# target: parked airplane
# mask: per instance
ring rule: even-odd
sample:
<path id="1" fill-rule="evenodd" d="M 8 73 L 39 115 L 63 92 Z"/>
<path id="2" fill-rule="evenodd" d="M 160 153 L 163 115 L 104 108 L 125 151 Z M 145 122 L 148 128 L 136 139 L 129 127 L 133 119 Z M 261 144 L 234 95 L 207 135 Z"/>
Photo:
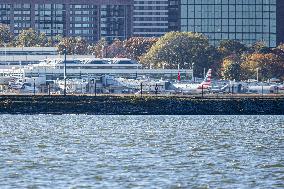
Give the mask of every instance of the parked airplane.
<path id="1" fill-rule="evenodd" d="M 33 86 L 33 84 L 27 82 L 23 82 L 21 79 L 14 82 L 10 82 L 9 84 L 9 87 L 12 89 L 21 91 L 22 92 L 29 93 L 34 92 L 38 92 L 38 88 Z"/>
<path id="2" fill-rule="evenodd" d="M 200 93 L 208 91 L 211 85 L 211 77 L 212 71 L 213 70 L 209 69 L 202 83 L 198 84 L 188 83 L 184 83 L 180 82 L 176 83 L 173 84 L 174 88 L 184 94 L 202 94 Z"/>

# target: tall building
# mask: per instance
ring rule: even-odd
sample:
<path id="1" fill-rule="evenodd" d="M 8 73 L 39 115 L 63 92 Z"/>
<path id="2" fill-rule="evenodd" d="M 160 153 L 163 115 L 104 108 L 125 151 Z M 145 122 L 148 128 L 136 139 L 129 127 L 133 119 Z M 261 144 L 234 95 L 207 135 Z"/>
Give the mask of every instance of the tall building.
<path id="1" fill-rule="evenodd" d="M 171 31 L 178 31 L 180 30 L 180 26 L 179 22 L 180 14 L 179 15 L 180 9 L 179 5 L 180 0 L 169 0 L 168 5 L 168 30 Z"/>
<path id="2" fill-rule="evenodd" d="M 230 39 L 239 40 L 247 44 L 251 44 L 257 41 L 264 41 L 269 47 L 274 47 L 281 42 L 283 42 L 284 35 L 283 30 L 284 32 L 284 1 L 282 0 L 180 0 L 180 21 L 181 31 L 190 31 L 203 33 L 208 36 L 213 44 L 217 44 L 223 39 Z"/>
<path id="3" fill-rule="evenodd" d="M 113 40 L 114 38 L 125 39 L 132 35 L 132 8 L 133 4 L 132 0 L 110 0 L 106 1 L 100 0 L 11 0 L 0 0 L 0 23 L 4 23 L 10 25 L 12 31 L 17 35 L 22 29 L 33 28 L 38 31 L 46 33 L 47 36 L 54 36 L 58 35 L 67 36 L 80 36 L 92 41 L 96 41 L 103 37 L 109 40 Z"/>
<path id="4" fill-rule="evenodd" d="M 151 37 L 160 36 L 168 32 L 169 25 L 168 18 L 168 10 L 169 0 L 134 0 L 133 21 L 133 35 L 136 36 Z"/>

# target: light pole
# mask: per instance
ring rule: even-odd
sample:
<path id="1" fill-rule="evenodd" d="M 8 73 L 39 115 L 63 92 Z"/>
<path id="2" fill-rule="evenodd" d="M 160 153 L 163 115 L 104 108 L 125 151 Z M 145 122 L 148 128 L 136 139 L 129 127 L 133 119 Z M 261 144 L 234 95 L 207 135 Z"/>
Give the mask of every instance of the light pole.
<path id="1" fill-rule="evenodd" d="M 34 81 L 33 86 L 33 92 L 35 96 L 35 78 L 32 80 Z"/>
<path id="2" fill-rule="evenodd" d="M 188 65 L 190 63 L 184 62 L 184 66 L 185 70 L 186 68 L 185 64 L 186 65 Z M 186 80 L 188 80 L 188 73 L 186 71 Z"/>
<path id="3" fill-rule="evenodd" d="M 258 83 L 259 80 L 259 68 L 256 68 L 256 77 Z"/>
<path id="4" fill-rule="evenodd" d="M 194 82 L 195 82 L 194 71 L 194 64 L 196 63 L 192 62 L 191 66 L 192 70 L 192 77 Z"/>
<path id="5" fill-rule="evenodd" d="M 66 81 L 67 77 L 66 66 L 66 55 L 67 53 L 65 48 L 64 51 L 64 96 L 66 96 Z"/>
<path id="6" fill-rule="evenodd" d="M 7 45 L 8 44 L 4 43 L 4 49 L 5 53 L 4 58 L 5 64 L 6 66 L 6 60 L 7 62 L 6 55 L 6 49 Z"/>

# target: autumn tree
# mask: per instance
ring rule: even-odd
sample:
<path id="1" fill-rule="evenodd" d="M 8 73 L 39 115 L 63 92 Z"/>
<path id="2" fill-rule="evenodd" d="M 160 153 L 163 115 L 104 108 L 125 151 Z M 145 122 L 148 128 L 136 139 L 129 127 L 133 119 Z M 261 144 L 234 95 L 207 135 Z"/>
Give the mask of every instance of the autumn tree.
<path id="1" fill-rule="evenodd" d="M 279 78 L 284 78 L 284 68 L 283 59 L 277 55 L 270 53 L 265 54 L 261 53 L 252 53 L 254 54 L 250 54 L 246 55 L 244 60 L 241 65 L 242 70 L 244 75 L 245 75 L 245 79 L 254 78 L 256 78 L 257 71 L 258 69 L 259 77 L 262 80 L 266 80 L 274 77 Z"/>
<path id="2" fill-rule="evenodd" d="M 125 49 L 124 42 L 118 39 L 115 39 L 107 48 L 107 54 L 109 58 L 126 58 L 127 56 L 126 47 Z"/>
<path id="3" fill-rule="evenodd" d="M 153 38 L 137 37 L 133 37 L 125 41 L 124 42 L 124 46 L 126 50 L 128 58 L 130 58 L 139 61 L 141 56 L 148 52 L 149 50 L 158 40 L 157 38 Z"/>
<path id="4" fill-rule="evenodd" d="M 89 44 L 88 43 L 84 38 L 80 37 L 76 37 L 75 40 L 74 48 L 75 48 L 74 50 L 75 54 L 82 55 L 88 54 L 88 48 Z"/>
<path id="5" fill-rule="evenodd" d="M 277 48 L 278 49 L 284 52 L 284 43 L 282 43 L 278 45 Z"/>
<path id="6" fill-rule="evenodd" d="M 61 55 L 62 54 L 64 53 L 64 49 L 66 49 L 67 54 L 77 54 L 79 55 L 88 54 L 88 47 L 89 45 L 86 40 L 80 37 L 65 37 L 64 39 L 63 37 L 57 45 L 58 51 Z"/>
<path id="7" fill-rule="evenodd" d="M 4 24 L 0 24 L 0 46 L 4 46 L 4 44 L 10 43 L 12 41 L 13 37 L 12 32 L 11 34 L 9 26 Z"/>
<path id="8" fill-rule="evenodd" d="M 96 44 L 89 46 L 89 52 L 93 55 L 94 55 L 98 58 L 108 57 L 107 56 L 107 48 L 108 44 L 105 38 L 103 38 L 99 40 Z"/>
<path id="9" fill-rule="evenodd" d="M 267 54 L 273 52 L 270 50 L 272 49 L 268 47 L 265 42 L 261 41 L 258 41 L 253 44 L 252 45 L 250 48 L 250 53 L 260 53 Z"/>

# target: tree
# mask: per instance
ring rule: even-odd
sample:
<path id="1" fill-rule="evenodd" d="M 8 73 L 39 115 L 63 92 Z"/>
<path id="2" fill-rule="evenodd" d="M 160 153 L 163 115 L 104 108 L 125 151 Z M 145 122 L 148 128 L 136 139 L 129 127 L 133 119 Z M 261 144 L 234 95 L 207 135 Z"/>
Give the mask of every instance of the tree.
<path id="1" fill-rule="evenodd" d="M 10 43 L 12 41 L 13 37 L 12 32 L 11 34 L 10 29 L 8 25 L 2 24 L 0 22 L 0 46 L 4 46 L 4 44 Z"/>
<path id="2" fill-rule="evenodd" d="M 218 48 L 218 49 L 220 52 L 225 57 L 235 54 L 238 55 L 240 55 L 249 49 L 245 45 L 238 41 L 234 40 L 222 40 L 219 45 Z"/>
<path id="3" fill-rule="evenodd" d="M 157 38 L 153 38 L 137 37 L 132 37 L 124 42 L 124 47 L 125 47 L 129 58 L 139 61 L 141 56 L 148 52 L 149 50 L 158 40 Z"/>
<path id="4" fill-rule="evenodd" d="M 250 54 L 246 55 L 244 60 L 241 65 L 242 70 L 245 76 L 245 79 L 254 78 L 256 78 L 256 74 L 258 69 L 259 77 L 262 80 L 266 80 L 274 77 L 279 78 L 284 78 L 284 69 L 283 58 L 279 57 L 279 56 L 272 53 L 262 54 L 264 53 L 252 53 L 254 54 Z"/>
<path id="5" fill-rule="evenodd" d="M 235 80 L 240 81 L 242 78 L 241 61 L 238 56 L 230 56 L 232 57 L 228 57 L 223 60 L 223 64 L 222 75 L 224 79 L 233 80 Z"/>
<path id="6" fill-rule="evenodd" d="M 156 67 L 163 67 L 163 65 L 167 68 L 177 68 L 179 64 L 181 69 L 187 69 L 191 67 L 194 62 L 194 75 L 202 77 L 204 68 L 209 69 L 213 65 L 217 65 L 220 60 L 219 54 L 215 48 L 209 44 L 208 38 L 201 34 L 189 32 L 169 32 L 159 39 L 151 48 L 141 59 L 141 61 L 144 65 L 148 66 L 151 64 Z"/>
<path id="7" fill-rule="evenodd" d="M 84 38 L 80 37 L 76 37 L 75 40 L 75 46 L 74 44 L 75 48 L 74 46 L 75 49 L 74 50 L 75 54 L 82 55 L 88 54 L 88 48 L 89 44 L 88 43 Z"/>
<path id="8" fill-rule="evenodd" d="M 17 46 L 24 47 L 33 47 L 38 45 L 38 35 L 36 31 L 34 31 L 31 27 L 30 29 L 24 30 L 22 30 L 18 36 L 16 38 L 16 42 Z"/>
<path id="9" fill-rule="evenodd" d="M 86 40 L 80 37 L 65 37 L 64 39 L 63 37 L 57 45 L 58 51 L 61 55 L 62 54 L 64 53 L 64 49 L 66 49 L 68 55 L 69 54 L 74 54 L 83 55 L 88 53 L 88 47 L 89 45 Z"/>
<path id="10" fill-rule="evenodd" d="M 272 50 L 268 47 L 267 47 L 266 43 L 262 41 L 259 41 L 255 43 L 250 47 L 250 52 L 253 53 L 260 53 L 267 54 L 272 52 Z"/>
<path id="11" fill-rule="evenodd" d="M 284 43 L 282 43 L 276 47 L 278 48 L 276 49 L 279 49 L 284 52 Z"/>
<path id="12" fill-rule="evenodd" d="M 42 47 L 46 47 L 49 46 L 48 42 L 48 38 L 47 38 L 45 33 L 40 33 L 38 37 L 37 45 Z"/>
<path id="13" fill-rule="evenodd" d="M 107 53 L 106 50 L 108 45 L 106 40 L 107 39 L 103 38 L 99 40 L 96 44 L 89 47 L 89 52 L 93 55 L 94 55 L 98 58 L 100 58 L 107 57 Z"/>
<path id="14" fill-rule="evenodd" d="M 124 42 L 119 40 L 120 39 L 115 39 L 112 44 L 107 47 L 107 54 L 109 58 L 126 58 L 127 56 L 126 48 L 124 46 Z"/>
<path id="15" fill-rule="evenodd" d="M 74 49 L 76 41 L 74 37 L 64 37 L 64 39 L 63 37 L 57 45 L 57 48 L 59 53 L 62 54 L 64 53 L 64 50 L 66 50 L 67 54 L 74 54 L 75 52 L 75 47 Z"/>

